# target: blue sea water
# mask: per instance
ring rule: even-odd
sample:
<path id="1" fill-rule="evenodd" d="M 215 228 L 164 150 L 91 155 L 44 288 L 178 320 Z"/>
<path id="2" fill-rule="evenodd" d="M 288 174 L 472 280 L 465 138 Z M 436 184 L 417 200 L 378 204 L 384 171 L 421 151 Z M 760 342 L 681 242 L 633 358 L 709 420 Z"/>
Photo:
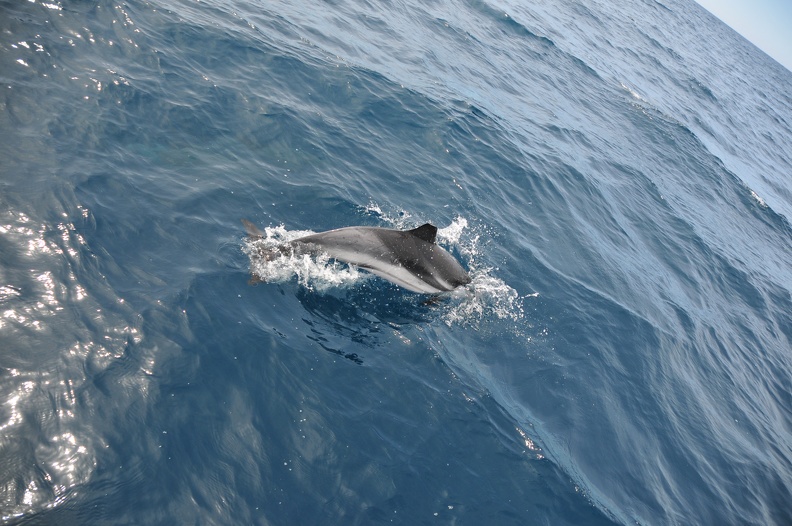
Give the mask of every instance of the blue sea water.
<path id="1" fill-rule="evenodd" d="M 690 0 L 433 1 L 90 0 L 0 0 L 0 518 L 9 524 L 791 524 L 792 509 L 792 74 Z M 434 301 L 333 261 L 309 259 L 268 266 L 244 235 L 242 217 L 260 225 L 273 240 L 350 225 L 410 228 L 430 221 L 440 228 L 440 242 L 470 270 L 473 283 Z"/>

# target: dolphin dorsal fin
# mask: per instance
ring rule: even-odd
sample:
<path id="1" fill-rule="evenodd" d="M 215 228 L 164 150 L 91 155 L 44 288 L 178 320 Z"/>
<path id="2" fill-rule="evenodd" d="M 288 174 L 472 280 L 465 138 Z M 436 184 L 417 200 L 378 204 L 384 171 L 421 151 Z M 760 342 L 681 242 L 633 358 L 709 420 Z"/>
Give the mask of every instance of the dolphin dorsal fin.
<path id="1" fill-rule="evenodd" d="M 252 223 L 246 219 L 241 219 L 241 220 L 250 239 L 260 239 L 264 237 L 264 234 Z"/>
<path id="2" fill-rule="evenodd" d="M 408 230 L 407 232 L 429 243 L 435 243 L 436 235 L 438 229 L 433 225 L 429 223 L 425 224 L 412 230 Z"/>

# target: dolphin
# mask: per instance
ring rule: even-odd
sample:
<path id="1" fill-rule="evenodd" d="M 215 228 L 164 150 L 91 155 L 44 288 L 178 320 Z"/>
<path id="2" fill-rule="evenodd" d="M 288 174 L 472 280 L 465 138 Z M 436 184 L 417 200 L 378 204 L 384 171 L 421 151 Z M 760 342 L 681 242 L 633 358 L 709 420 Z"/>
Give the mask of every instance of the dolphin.
<path id="1" fill-rule="evenodd" d="M 347 227 L 319 233 L 296 239 L 277 247 L 270 253 L 263 253 L 265 258 L 270 259 L 280 254 L 324 253 L 332 258 L 364 269 L 408 290 L 419 293 L 437 293 L 449 291 L 471 282 L 471 278 L 456 259 L 436 243 L 437 227 L 427 223 L 419 227 L 405 231 L 376 227 Z M 248 220 L 242 220 L 250 237 L 254 239 L 262 238 L 262 233 Z"/>

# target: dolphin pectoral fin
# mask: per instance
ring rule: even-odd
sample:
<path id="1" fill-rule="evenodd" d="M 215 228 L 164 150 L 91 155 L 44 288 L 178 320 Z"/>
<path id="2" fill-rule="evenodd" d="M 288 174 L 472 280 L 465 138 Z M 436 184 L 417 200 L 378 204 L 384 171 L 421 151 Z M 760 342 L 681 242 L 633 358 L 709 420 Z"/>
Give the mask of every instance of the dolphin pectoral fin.
<path id="1" fill-rule="evenodd" d="M 434 306 L 438 304 L 444 299 L 441 295 L 437 294 L 433 294 L 427 298 L 423 301 L 420 303 L 424 306 Z"/>
<path id="2" fill-rule="evenodd" d="M 244 226 L 247 233 L 250 238 L 254 240 L 258 239 L 262 239 L 264 237 L 264 233 L 257 227 L 251 222 L 244 218 L 240 220 Z"/>

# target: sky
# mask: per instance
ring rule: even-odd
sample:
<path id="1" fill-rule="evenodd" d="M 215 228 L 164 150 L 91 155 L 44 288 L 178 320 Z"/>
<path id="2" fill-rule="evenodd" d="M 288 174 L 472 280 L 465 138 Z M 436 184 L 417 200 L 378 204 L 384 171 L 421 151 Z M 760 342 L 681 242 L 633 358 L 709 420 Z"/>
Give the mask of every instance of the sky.
<path id="1" fill-rule="evenodd" d="M 792 0 L 695 0 L 701 5 L 745 37 L 755 45 L 792 72 Z"/>

